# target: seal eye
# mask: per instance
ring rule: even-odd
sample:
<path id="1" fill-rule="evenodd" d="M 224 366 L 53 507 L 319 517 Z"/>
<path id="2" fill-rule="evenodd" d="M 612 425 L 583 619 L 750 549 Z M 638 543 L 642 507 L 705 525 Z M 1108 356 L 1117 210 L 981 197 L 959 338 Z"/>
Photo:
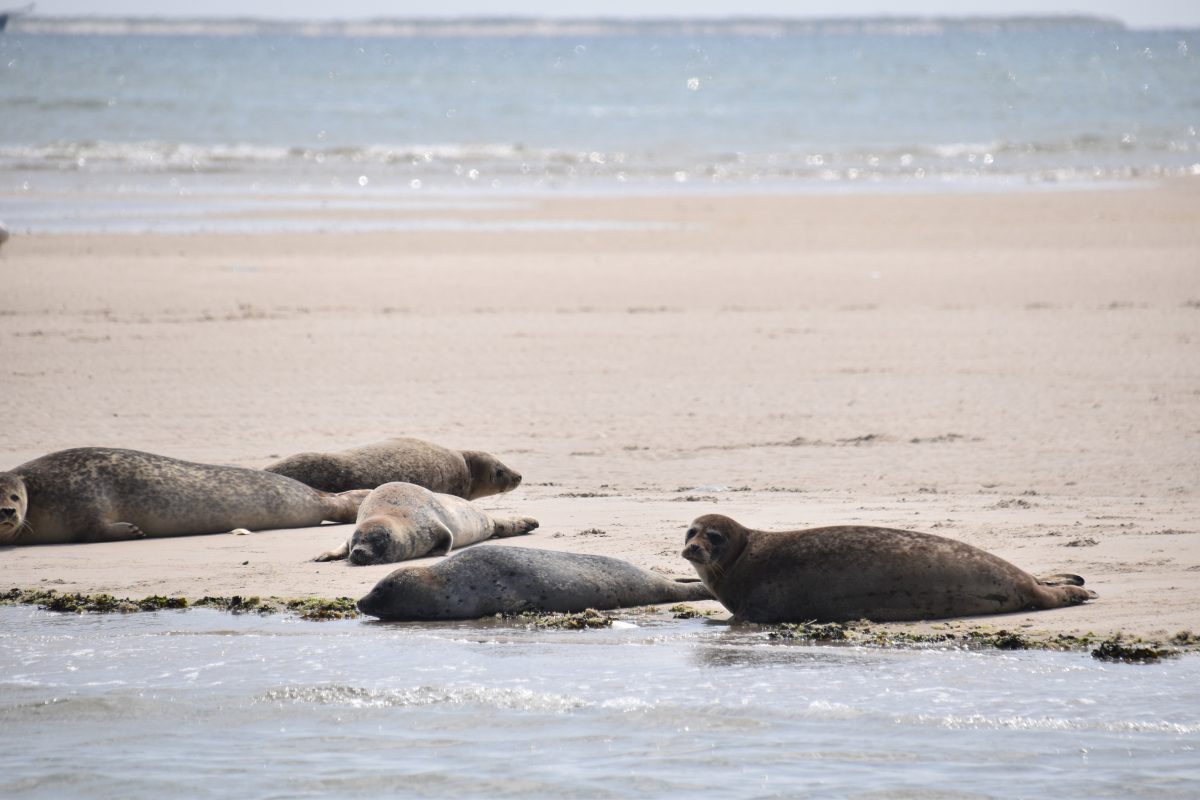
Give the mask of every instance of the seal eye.
<path id="1" fill-rule="evenodd" d="M 697 535 L 698 530 L 694 528 L 689 528 L 685 535 L 685 541 L 690 539 Z"/>
<path id="2" fill-rule="evenodd" d="M 705 535 L 709 543 L 716 545 L 722 543 L 724 539 L 723 535 L 714 531 L 708 530 Z"/>
<path id="3" fill-rule="evenodd" d="M 15 495 L 11 495 L 9 499 L 13 502 L 19 502 L 20 499 L 19 496 L 14 494 Z"/>

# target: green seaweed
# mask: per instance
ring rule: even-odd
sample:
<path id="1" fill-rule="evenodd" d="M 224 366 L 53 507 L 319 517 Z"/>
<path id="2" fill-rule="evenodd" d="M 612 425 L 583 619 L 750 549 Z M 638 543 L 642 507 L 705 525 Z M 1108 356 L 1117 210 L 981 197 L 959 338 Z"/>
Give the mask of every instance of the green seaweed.
<path id="1" fill-rule="evenodd" d="M 257 596 L 203 597 L 193 602 L 183 597 L 168 597 L 154 594 L 141 599 L 116 598 L 110 594 L 60 593 L 54 590 L 24 590 L 15 588 L 0 595 L 0 605 L 35 605 L 46 610 L 63 613 L 127 613 L 204 607 L 232 613 L 250 613 L 269 614 L 287 611 L 307 620 L 327 620 L 360 617 L 354 599 L 346 597 L 329 599 L 312 597 L 295 599 L 261 598 Z"/>
<path id="2" fill-rule="evenodd" d="M 595 628 L 610 628 L 615 620 L 614 616 L 589 608 L 582 612 L 572 613 L 537 612 L 522 612 L 518 614 L 504 614 L 496 615 L 502 619 L 521 622 L 533 628 L 544 629 L 580 630 Z"/>
<path id="3" fill-rule="evenodd" d="M 717 612 L 710 610 L 701 610 L 682 604 L 677 604 L 668 609 L 674 619 L 690 619 L 700 617 L 709 617 L 714 616 Z"/>
<path id="4" fill-rule="evenodd" d="M 357 608 L 357 602 L 353 599 L 345 596 L 331 599 L 311 597 L 284 601 L 288 610 L 299 615 L 303 620 L 330 620 L 355 618 L 361 615 Z"/>
<path id="5" fill-rule="evenodd" d="M 1126 644 L 1121 635 L 1118 634 L 1104 641 L 1090 653 L 1094 658 L 1104 661 L 1137 664 L 1155 663 L 1163 659 L 1178 656 L 1180 651 L 1137 640 Z"/>
<path id="6" fill-rule="evenodd" d="M 821 623 L 814 621 L 807 621 L 799 623 L 783 623 L 768 631 L 767 636 L 772 639 L 797 639 L 818 642 L 847 641 L 858 638 L 858 632 L 851 627 L 840 623 Z"/>
<path id="7" fill-rule="evenodd" d="M 911 631 L 874 624 L 866 620 L 844 623 L 820 623 L 813 621 L 764 626 L 768 639 L 785 640 L 798 640 L 819 643 L 842 643 L 855 645 L 894 648 L 938 646 L 974 650 L 988 649 L 1003 650 L 1037 650 L 1077 652 L 1090 650 L 1095 646 L 1097 638 L 1093 633 L 1082 634 L 1028 635 L 1002 629 L 996 630 L 982 626 L 959 631 L 950 630 L 930 632 Z M 1173 654 L 1178 651 L 1164 651 L 1158 646 L 1154 646 L 1161 653 Z M 1182 643 L 1191 645 L 1195 650 L 1194 639 Z M 1109 647 L 1104 652 L 1118 652 Z"/>

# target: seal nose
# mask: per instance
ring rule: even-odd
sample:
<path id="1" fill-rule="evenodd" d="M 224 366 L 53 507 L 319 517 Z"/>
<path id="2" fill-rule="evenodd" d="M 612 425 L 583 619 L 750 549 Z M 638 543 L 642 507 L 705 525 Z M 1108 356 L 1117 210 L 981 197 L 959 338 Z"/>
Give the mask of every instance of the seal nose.
<path id="1" fill-rule="evenodd" d="M 0 509 L 0 517 L 10 519 L 16 517 L 16 509 L 11 507 L 4 507 Z"/>
<path id="2" fill-rule="evenodd" d="M 685 559 L 691 561 L 699 561 L 701 558 L 702 549 L 697 544 L 693 543 L 686 546 L 680 555 Z"/>
<path id="3" fill-rule="evenodd" d="M 520 485 L 522 481 L 522 475 L 513 471 L 511 474 L 511 484 L 513 488 Z"/>
<path id="4" fill-rule="evenodd" d="M 361 546 L 356 546 L 351 551 L 349 555 L 349 560 L 353 563 L 359 565 L 365 565 L 371 563 L 372 557 L 372 553 L 368 548 Z"/>
<path id="5" fill-rule="evenodd" d="M 374 588 L 370 592 L 358 600 L 356 605 L 359 611 L 364 614 L 371 616 L 380 617 L 380 609 L 379 594 Z"/>

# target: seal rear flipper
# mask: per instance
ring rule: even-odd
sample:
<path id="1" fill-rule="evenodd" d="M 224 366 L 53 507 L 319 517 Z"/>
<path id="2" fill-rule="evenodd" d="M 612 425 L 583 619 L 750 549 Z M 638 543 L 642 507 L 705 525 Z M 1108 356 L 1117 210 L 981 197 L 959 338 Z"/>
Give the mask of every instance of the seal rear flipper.
<path id="1" fill-rule="evenodd" d="M 1084 578 L 1078 575 L 1065 573 L 1037 576 L 1038 583 L 1047 586 L 1083 586 L 1085 582 Z"/>
<path id="2" fill-rule="evenodd" d="M 332 522 L 347 523 L 356 522 L 359 508 L 371 490 L 365 489 L 356 489 L 333 494 L 323 493 L 329 502 L 324 518 Z"/>
<path id="3" fill-rule="evenodd" d="M 345 540 L 339 547 L 321 554 L 314 558 L 313 561 L 318 562 L 324 562 L 347 559 L 349 555 L 349 540 Z"/>
<path id="4" fill-rule="evenodd" d="M 526 534 L 538 528 L 540 523 L 536 519 L 529 517 L 518 517 L 520 518 L 497 519 L 494 526 L 493 538 L 506 538 Z"/>
<path id="5" fill-rule="evenodd" d="M 687 595 L 681 599 L 688 601 L 692 601 L 711 600 L 716 599 L 709 589 L 698 579 L 694 578 L 677 578 L 673 581 Z"/>

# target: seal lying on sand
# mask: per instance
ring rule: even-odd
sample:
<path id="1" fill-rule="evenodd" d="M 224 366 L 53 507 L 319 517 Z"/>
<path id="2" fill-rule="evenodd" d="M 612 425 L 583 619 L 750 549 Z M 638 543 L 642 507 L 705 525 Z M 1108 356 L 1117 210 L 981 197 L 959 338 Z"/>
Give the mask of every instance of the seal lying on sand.
<path id="1" fill-rule="evenodd" d="M 367 491 L 362 490 L 335 495 L 321 492 L 296 481 L 259 470 L 201 464 L 133 450 L 86 447 L 61 451 L 38 458 L 0 475 L 0 544 L 42 544 L 104 541 L 226 532 L 236 528 L 261 529 L 315 526 L 323 521 L 352 522 Z"/>
<path id="2" fill-rule="evenodd" d="M 491 538 L 504 538 L 528 533 L 538 527 L 538 521 L 529 517 L 513 518 L 493 518 L 462 498 L 433 492 L 411 483 L 392 482 L 383 485 L 370 492 L 360 507 L 355 532 L 341 547 L 318 556 L 315 561 L 349 559 L 350 563 L 360 565 L 389 563 L 431 555 L 445 555 L 454 547 L 462 547 Z"/>
<path id="3" fill-rule="evenodd" d="M 438 493 L 450 494 L 470 500 L 510 491 L 520 484 L 522 476 L 489 454 L 478 451 L 457 451 L 414 438 L 392 438 L 364 446 L 331 453 L 302 453 L 288 457 L 265 468 L 268 471 L 287 476 L 326 492 L 339 492 L 354 489 L 373 489 L 389 482 L 412 483 Z"/>
<path id="4" fill-rule="evenodd" d="M 692 562 L 702 581 L 737 618 L 754 622 L 848 621 L 862 618 L 883 622 L 981 615 L 1054 608 L 1078 604 L 1095 597 L 1077 576 L 1059 575 L 1039 580 L 1004 560 L 965 543 L 918 532 L 873 527 L 841 526 L 782 532 L 751 531 L 722 514 L 698 517 L 687 531 L 682 557 Z"/>
<path id="5" fill-rule="evenodd" d="M 525 611 L 578 612 L 591 608 L 600 610 L 663 603 L 712 599 L 707 589 L 699 582 L 674 581 L 617 559 L 599 556 L 511 547 L 485 546 L 469 549 L 428 567 L 404 567 L 391 572 L 357 603 L 363 613 L 385 619 L 408 620 L 474 619 L 501 613 L 519 613 Z"/>

